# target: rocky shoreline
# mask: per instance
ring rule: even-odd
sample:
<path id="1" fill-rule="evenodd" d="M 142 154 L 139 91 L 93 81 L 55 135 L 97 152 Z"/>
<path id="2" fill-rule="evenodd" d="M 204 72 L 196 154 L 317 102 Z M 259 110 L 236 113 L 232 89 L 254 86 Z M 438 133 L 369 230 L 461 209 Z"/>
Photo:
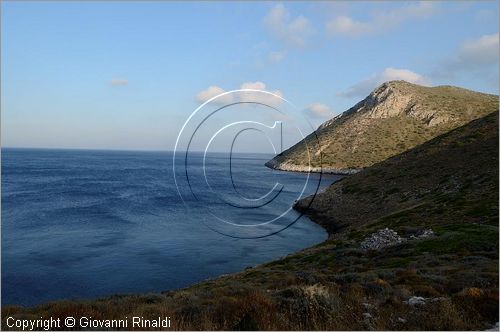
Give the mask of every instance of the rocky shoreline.
<path id="1" fill-rule="evenodd" d="M 292 172 L 311 173 L 335 174 L 338 175 L 350 175 L 355 174 L 361 171 L 361 169 L 341 169 L 329 167 L 312 167 L 294 164 L 288 163 L 289 162 L 283 163 L 277 163 L 274 159 L 265 163 L 265 166 L 272 169 L 277 170 Z"/>

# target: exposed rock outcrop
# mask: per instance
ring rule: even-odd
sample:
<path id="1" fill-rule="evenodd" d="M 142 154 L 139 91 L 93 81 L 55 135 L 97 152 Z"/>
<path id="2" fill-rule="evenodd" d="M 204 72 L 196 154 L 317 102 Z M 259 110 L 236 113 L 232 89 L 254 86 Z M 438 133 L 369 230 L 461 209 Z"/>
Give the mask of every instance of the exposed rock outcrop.
<path id="1" fill-rule="evenodd" d="M 364 250 L 376 250 L 395 245 L 400 244 L 406 240 L 399 236 L 397 232 L 388 228 L 379 230 L 378 232 L 372 234 L 368 237 L 363 240 L 360 245 L 360 248 Z"/>

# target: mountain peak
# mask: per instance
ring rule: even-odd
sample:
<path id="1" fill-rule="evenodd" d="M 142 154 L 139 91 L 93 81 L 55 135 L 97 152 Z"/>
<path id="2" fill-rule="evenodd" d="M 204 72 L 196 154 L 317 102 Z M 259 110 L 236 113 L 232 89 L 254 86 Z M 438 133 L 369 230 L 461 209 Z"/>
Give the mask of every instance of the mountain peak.
<path id="1" fill-rule="evenodd" d="M 408 89 L 421 87 L 421 85 L 414 84 L 404 80 L 390 80 L 392 81 L 387 81 L 381 84 L 377 87 L 375 88 L 373 92 L 374 92 L 378 90 L 390 89 L 398 91 L 404 91 L 404 89 Z"/>

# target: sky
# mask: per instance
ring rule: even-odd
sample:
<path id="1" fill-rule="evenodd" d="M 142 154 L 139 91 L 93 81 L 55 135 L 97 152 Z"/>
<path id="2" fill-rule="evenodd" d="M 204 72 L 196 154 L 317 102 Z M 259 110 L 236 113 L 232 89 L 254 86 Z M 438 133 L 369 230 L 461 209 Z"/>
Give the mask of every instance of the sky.
<path id="1" fill-rule="evenodd" d="M 211 98 L 222 93 L 243 88 L 269 91 L 277 96 L 271 101 L 261 94 L 253 96 L 255 100 L 272 103 L 278 108 L 294 104 L 293 118 L 310 124 L 310 131 L 326 120 L 346 110 L 365 97 L 378 85 L 385 81 L 400 79 L 423 85 L 455 85 L 487 93 L 498 93 L 499 2 L 340 2 L 197 2 L 67 1 L 43 2 L 1 1 L 1 131 L 2 147 L 84 148 L 99 149 L 173 150 L 184 124 L 198 107 Z M 207 133 L 217 131 L 225 119 L 250 121 L 252 116 L 263 112 L 250 108 L 239 113 L 235 108 L 232 113 L 205 127 Z M 238 141 L 239 151 L 270 152 L 265 139 L 252 137 L 255 133 Z M 285 148 L 296 142 L 284 117 L 261 117 L 268 128 L 276 120 L 281 120 L 285 129 Z M 238 93 L 222 96 L 209 104 L 221 105 L 225 102 L 243 101 L 246 97 Z M 201 139 L 191 148 L 202 151 L 205 147 Z"/>

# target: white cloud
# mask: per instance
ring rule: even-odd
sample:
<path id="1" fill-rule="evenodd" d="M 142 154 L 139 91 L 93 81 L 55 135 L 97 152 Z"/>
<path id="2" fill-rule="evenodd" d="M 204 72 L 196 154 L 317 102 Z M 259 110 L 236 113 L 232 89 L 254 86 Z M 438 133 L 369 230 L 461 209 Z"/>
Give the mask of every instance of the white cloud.
<path id="1" fill-rule="evenodd" d="M 270 91 L 266 90 L 266 84 L 262 82 L 259 81 L 255 82 L 247 82 L 243 83 L 240 87 L 242 89 L 250 89 L 271 92 L 273 95 L 256 92 L 239 92 L 239 100 L 243 102 L 256 101 L 268 105 L 276 107 L 280 105 L 283 100 L 278 97 L 283 97 L 282 92 L 278 90 Z"/>
<path id="2" fill-rule="evenodd" d="M 346 91 L 339 93 L 340 96 L 349 97 L 363 97 L 369 94 L 374 88 L 383 83 L 388 81 L 397 80 L 403 80 L 412 83 L 423 85 L 429 85 L 429 80 L 419 74 L 407 69 L 386 68 L 380 73 L 375 74 L 370 77 L 363 80 L 357 83 L 352 86 Z"/>
<path id="3" fill-rule="evenodd" d="M 373 12 L 371 20 L 365 21 L 358 21 L 348 16 L 338 16 L 329 21 L 325 24 L 325 28 L 328 34 L 332 36 L 344 35 L 345 36 L 359 36 L 384 32 L 392 29 L 407 21 L 418 20 L 424 19 L 433 15 L 436 11 L 436 7 L 435 3 L 428 1 L 421 1 L 418 3 L 405 6 L 390 10 Z"/>
<path id="4" fill-rule="evenodd" d="M 241 84 L 240 89 L 246 89 L 264 91 L 270 92 L 276 96 L 259 92 L 248 91 L 242 92 L 237 92 L 232 94 L 228 94 L 215 99 L 212 103 L 220 105 L 224 105 L 235 102 L 258 102 L 276 107 L 282 103 L 282 99 L 278 98 L 283 96 L 283 93 L 279 90 L 268 91 L 265 83 L 258 81 L 254 82 L 246 82 Z M 211 86 L 206 89 L 198 93 L 195 98 L 198 103 L 203 103 L 216 96 L 226 92 L 225 90 L 217 86 Z"/>
<path id="5" fill-rule="evenodd" d="M 118 78 L 113 78 L 110 83 L 114 86 L 124 86 L 128 85 L 128 79 Z"/>
<path id="6" fill-rule="evenodd" d="M 250 89 L 261 90 L 265 90 L 266 86 L 265 83 L 258 81 L 254 82 L 247 82 L 243 83 L 240 87 L 242 89 Z"/>
<path id="7" fill-rule="evenodd" d="M 225 92 L 224 89 L 221 88 L 217 86 L 211 86 L 206 89 L 198 93 L 195 98 L 199 103 L 203 103 L 209 100 L 214 97 L 219 95 Z M 233 96 L 230 94 L 219 97 L 213 101 L 213 103 L 218 104 L 228 104 L 232 102 L 233 102 Z"/>
<path id="8" fill-rule="evenodd" d="M 459 70 L 476 69 L 480 67 L 488 66 L 499 63 L 499 33 L 498 33 L 488 35 L 484 35 L 477 39 L 464 42 L 459 48 L 455 56 L 447 60 L 444 66 L 446 70 Z"/>
<path id="9" fill-rule="evenodd" d="M 314 103 L 310 105 L 305 109 L 306 114 L 313 118 L 331 118 L 333 115 L 333 113 L 329 107 L 323 104 L 319 103 Z"/>
<path id="10" fill-rule="evenodd" d="M 310 21 L 305 16 L 298 16 L 292 19 L 290 13 L 282 4 L 278 4 L 270 10 L 264 19 L 264 24 L 273 36 L 281 40 L 291 46 L 298 47 L 300 48 L 305 46 L 309 37 L 313 35 L 315 31 Z"/>
<path id="11" fill-rule="evenodd" d="M 271 52 L 269 55 L 269 61 L 273 63 L 276 63 L 281 61 L 285 58 L 286 54 L 285 50 L 280 52 Z"/>
<path id="12" fill-rule="evenodd" d="M 326 28 L 327 32 L 331 35 L 352 35 L 357 36 L 368 32 L 372 29 L 369 23 L 366 23 L 358 21 L 354 21 L 351 17 L 345 16 L 339 16 L 334 19 L 326 23 Z"/>

